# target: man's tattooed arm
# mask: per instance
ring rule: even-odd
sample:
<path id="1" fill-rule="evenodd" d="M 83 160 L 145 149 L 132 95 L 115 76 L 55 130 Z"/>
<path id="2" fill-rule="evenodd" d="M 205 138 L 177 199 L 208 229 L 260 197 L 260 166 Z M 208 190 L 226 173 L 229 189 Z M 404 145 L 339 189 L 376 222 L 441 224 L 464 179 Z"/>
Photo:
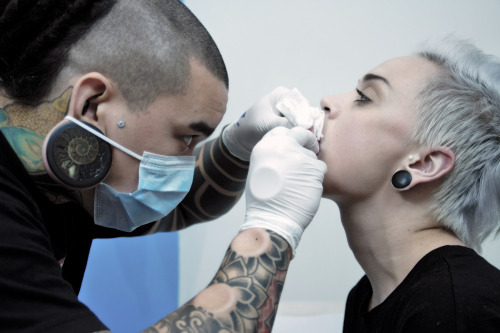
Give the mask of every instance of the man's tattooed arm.
<path id="1" fill-rule="evenodd" d="M 217 332 L 221 333 L 238 332 L 271 332 L 289 263 L 292 256 L 292 252 L 287 242 L 274 232 L 262 229 L 249 229 L 240 233 L 232 242 L 215 277 L 208 287 L 201 292 L 190 301 L 145 331 L 146 333 L 187 332 Z"/>

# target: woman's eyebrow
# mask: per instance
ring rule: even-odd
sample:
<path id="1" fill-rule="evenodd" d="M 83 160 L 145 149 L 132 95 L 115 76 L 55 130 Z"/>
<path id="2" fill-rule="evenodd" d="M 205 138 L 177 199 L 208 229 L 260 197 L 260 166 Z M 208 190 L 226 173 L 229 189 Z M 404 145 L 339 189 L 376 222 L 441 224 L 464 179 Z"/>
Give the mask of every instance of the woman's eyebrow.
<path id="1" fill-rule="evenodd" d="M 362 80 L 364 82 L 374 80 L 378 80 L 384 82 L 388 87 L 392 89 L 391 85 L 390 84 L 387 79 L 381 76 L 375 74 L 369 73 L 365 75 Z"/>

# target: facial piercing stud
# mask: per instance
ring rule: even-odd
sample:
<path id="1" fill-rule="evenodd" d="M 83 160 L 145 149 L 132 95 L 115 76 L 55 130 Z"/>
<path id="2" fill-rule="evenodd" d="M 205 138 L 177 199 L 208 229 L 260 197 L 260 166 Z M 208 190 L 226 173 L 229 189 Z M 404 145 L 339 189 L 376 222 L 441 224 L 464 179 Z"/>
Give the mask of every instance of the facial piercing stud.
<path id="1" fill-rule="evenodd" d="M 124 128 L 126 124 L 125 123 L 123 120 L 119 120 L 117 123 L 118 128 Z"/>
<path id="2" fill-rule="evenodd" d="M 408 156 L 409 161 L 413 161 L 414 157 L 413 155 L 409 155 L 409 158 Z"/>

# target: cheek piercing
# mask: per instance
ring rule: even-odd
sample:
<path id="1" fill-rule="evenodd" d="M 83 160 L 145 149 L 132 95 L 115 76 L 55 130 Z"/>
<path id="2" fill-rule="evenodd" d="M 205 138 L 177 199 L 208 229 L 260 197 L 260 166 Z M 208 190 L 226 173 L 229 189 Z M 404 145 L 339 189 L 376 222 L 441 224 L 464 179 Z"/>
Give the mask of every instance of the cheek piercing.
<path id="1" fill-rule="evenodd" d="M 123 120 L 119 120 L 117 123 L 117 127 L 120 128 L 124 128 L 126 124 L 125 123 Z"/>

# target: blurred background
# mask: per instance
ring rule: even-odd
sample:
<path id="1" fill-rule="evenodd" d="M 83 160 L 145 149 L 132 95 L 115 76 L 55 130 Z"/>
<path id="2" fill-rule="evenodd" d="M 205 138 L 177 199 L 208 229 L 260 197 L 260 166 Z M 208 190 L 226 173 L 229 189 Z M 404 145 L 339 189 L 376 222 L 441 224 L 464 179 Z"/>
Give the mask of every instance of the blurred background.
<path id="1" fill-rule="evenodd" d="M 336 0 L 184 0 L 186 4 L 208 29 L 220 49 L 229 72 L 230 86 L 227 112 L 215 135 L 220 134 L 222 126 L 235 120 L 258 99 L 280 85 L 298 89 L 317 107 L 322 96 L 352 90 L 363 74 L 385 60 L 410 53 L 425 39 L 436 34 L 456 33 L 472 41 L 487 53 L 500 56 L 499 30 L 500 0 L 359 0 L 355 2 Z M 231 240 L 235 236 L 244 217 L 244 196 L 233 210 L 218 220 L 175 233 L 142 237 L 137 239 L 94 241 L 88 268 L 80 296 L 115 332 L 135 332 L 152 324 L 190 299 L 212 280 Z M 348 292 L 363 274 L 347 244 L 336 205 L 330 201 L 323 200 L 317 215 L 303 237 L 288 274 L 273 332 L 342 332 L 343 306 Z M 484 245 L 482 255 L 500 269 L 500 240 L 488 240 Z"/>

